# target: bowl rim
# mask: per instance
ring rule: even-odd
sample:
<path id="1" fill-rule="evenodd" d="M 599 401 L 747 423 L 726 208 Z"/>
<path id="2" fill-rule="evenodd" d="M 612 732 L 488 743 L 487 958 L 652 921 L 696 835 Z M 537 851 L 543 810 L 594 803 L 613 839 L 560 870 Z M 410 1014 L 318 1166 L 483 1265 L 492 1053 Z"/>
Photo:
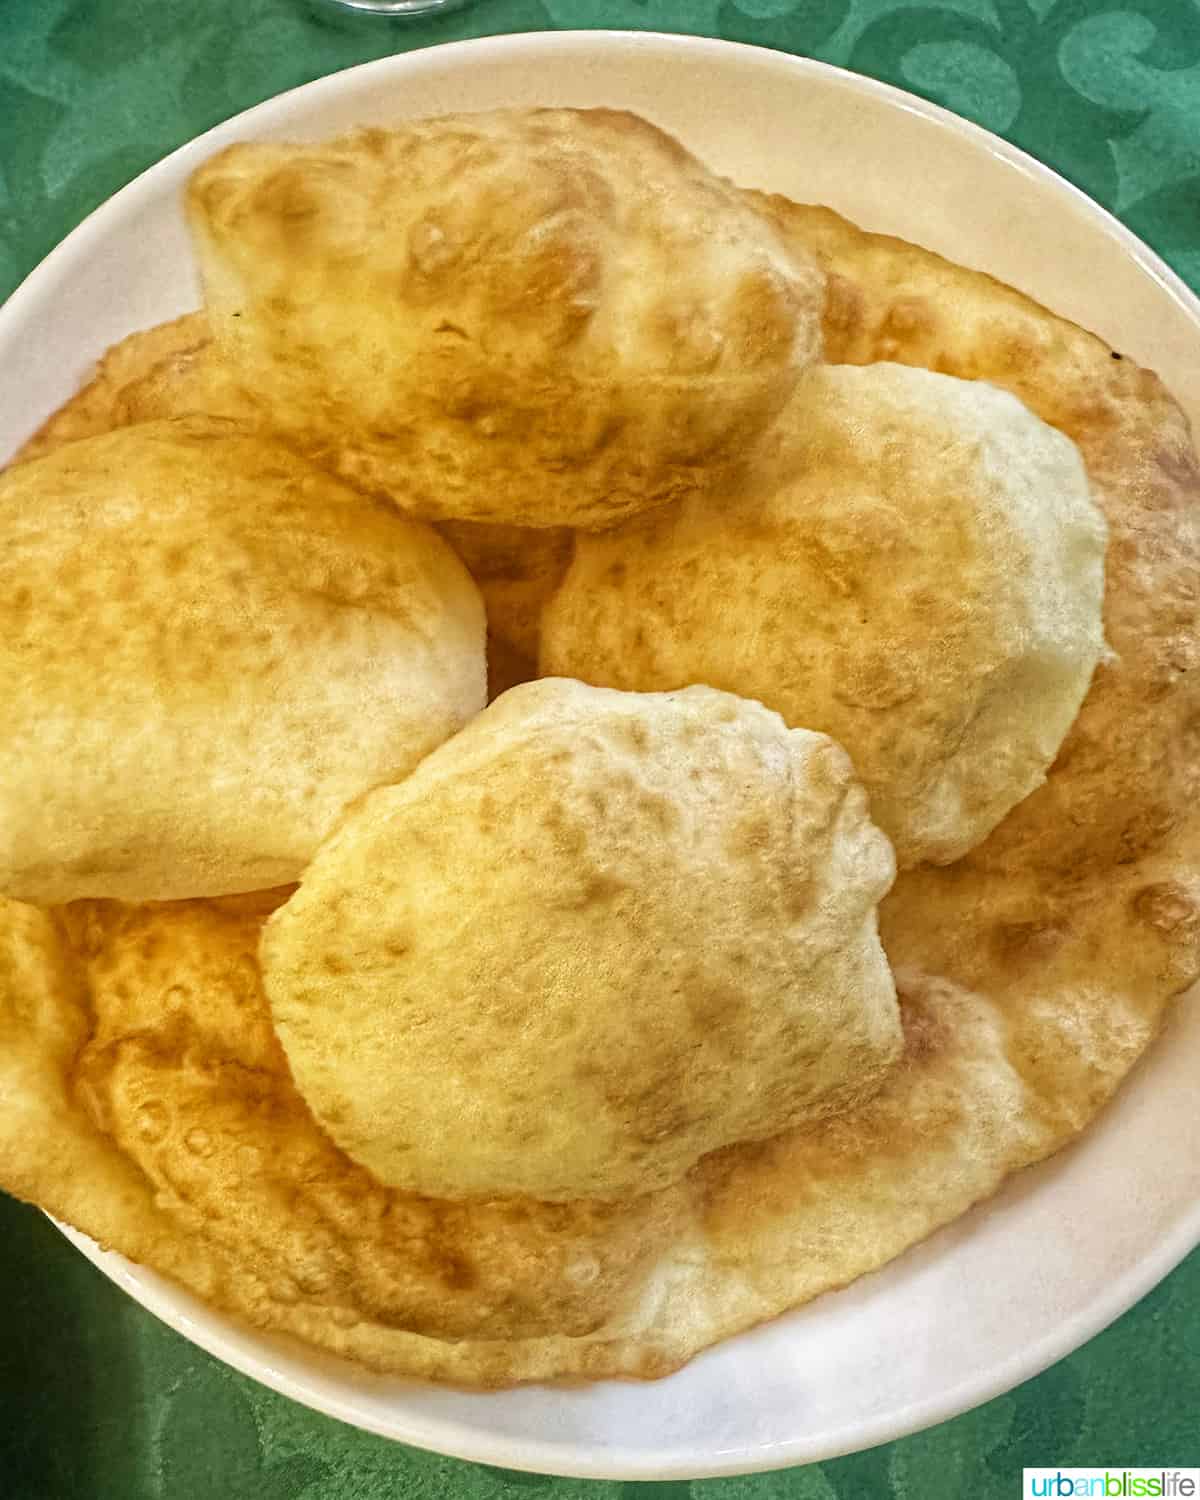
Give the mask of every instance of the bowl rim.
<path id="1" fill-rule="evenodd" d="M 746 1448 L 698 1463 L 685 1455 L 663 1455 L 650 1448 L 570 1447 L 533 1437 L 517 1437 L 485 1431 L 466 1422 L 427 1414 L 414 1418 L 401 1408 L 392 1420 L 376 1419 L 356 1406 L 352 1398 L 316 1392 L 271 1361 L 270 1353 L 250 1354 L 237 1347 L 239 1337 L 254 1337 L 255 1330 L 226 1330 L 227 1315 L 204 1307 L 192 1293 L 98 1245 L 83 1233 L 47 1215 L 64 1237 L 105 1275 L 158 1320 L 231 1368 L 305 1407 L 373 1435 L 451 1458 L 528 1473 L 593 1480 L 673 1481 L 726 1478 L 805 1466 L 852 1454 L 919 1433 L 972 1410 L 1033 1379 L 1105 1330 L 1172 1272 L 1200 1242 L 1200 1204 L 1193 1215 L 1179 1224 L 1155 1251 L 1111 1284 L 1110 1294 L 1059 1325 L 1039 1343 L 942 1392 L 872 1419 L 850 1423 L 820 1436 L 775 1442 L 766 1448 Z M 310 1355 L 312 1351 L 287 1335 L 271 1335 L 272 1339 Z M 357 1379 L 370 1378 L 370 1371 L 356 1371 Z M 197 1305 L 203 1322 L 190 1312 Z M 323 1360 L 337 1359 L 320 1351 Z"/>
<path id="2" fill-rule="evenodd" d="M 404 69 L 409 60 L 434 52 L 440 55 L 522 51 L 536 44 L 569 54 L 613 42 L 645 47 L 664 44 L 695 56 L 741 54 L 750 58 L 769 58 L 800 76 L 818 76 L 932 122 L 1066 198 L 1095 221 L 1138 265 L 1200 329 L 1200 296 L 1153 250 L 1108 209 L 1048 165 L 980 125 L 894 85 L 821 60 L 759 45 L 681 33 L 619 29 L 574 30 L 507 33 L 417 47 L 341 69 L 274 95 L 217 123 L 157 160 L 96 207 L 33 267 L 0 306 L 0 324 L 23 309 L 24 300 L 65 260 L 78 253 L 81 245 L 105 228 L 107 219 L 151 192 L 158 176 L 202 153 L 213 137 L 226 135 L 234 124 L 252 124 L 300 95 L 313 99 L 339 91 L 347 79 Z"/>

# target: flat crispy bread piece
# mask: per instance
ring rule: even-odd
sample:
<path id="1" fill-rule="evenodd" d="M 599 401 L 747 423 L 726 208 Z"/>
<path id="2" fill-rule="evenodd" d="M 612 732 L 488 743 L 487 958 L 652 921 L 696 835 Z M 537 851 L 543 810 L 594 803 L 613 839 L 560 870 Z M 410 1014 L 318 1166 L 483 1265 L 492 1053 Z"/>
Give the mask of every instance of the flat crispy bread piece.
<path id="1" fill-rule="evenodd" d="M 269 896 L 135 907 L 84 901 L 50 915 L 0 902 L 0 1097 L 0 1179 L 8 1187 L 257 1326 L 298 1335 L 377 1368 L 484 1386 L 565 1375 L 654 1377 L 667 1373 L 708 1343 L 860 1274 L 989 1190 L 1046 1135 L 1027 1119 L 1025 1088 L 1004 1057 L 998 1017 L 974 997 L 915 979 L 903 989 L 907 1056 L 868 1108 L 828 1126 L 707 1157 L 681 1184 L 630 1201 L 547 1204 L 521 1198 L 450 1204 L 385 1189 L 332 1146 L 294 1088 L 261 995 L 255 955 Z M 30 1130 L 47 1142 L 45 1157 L 29 1158 Z M 1021 1121 L 1019 1150 L 1004 1123 Z M 31 1019 L 30 974 L 38 981 Z"/>
<path id="2" fill-rule="evenodd" d="M 44 456 L 66 443 L 102 434 L 138 421 L 192 414 L 240 416 L 242 411 L 221 411 L 207 389 L 199 406 L 191 399 L 198 388 L 213 385 L 207 354 L 211 341 L 204 313 L 196 312 L 132 334 L 109 348 L 99 360 L 91 378 L 31 436 L 14 457 L 16 464 Z M 159 410 L 156 393 L 165 393 Z"/>
<path id="3" fill-rule="evenodd" d="M 103 354 L 91 379 L 38 429 L 15 456 L 18 463 L 45 456 L 64 444 L 136 423 L 193 415 L 219 416 L 257 427 L 262 425 L 258 404 L 220 357 L 203 312 L 197 312 L 128 336 Z M 564 576 L 571 557 L 573 533 L 565 528 L 530 528 L 459 520 L 436 527 L 464 561 L 484 598 L 497 661 L 489 668 L 498 681 L 514 676 L 513 657 L 531 663 L 537 659 L 540 613 Z M 522 666 L 517 681 L 536 674 Z"/>
<path id="4" fill-rule="evenodd" d="M 968 858 L 944 870 L 905 874 L 881 912 L 902 1001 L 906 1054 L 874 1101 L 847 1118 L 706 1158 L 678 1185 L 617 1207 L 501 1200 L 468 1210 L 381 1190 L 329 1146 L 295 1093 L 267 1027 L 254 958 L 263 909 L 231 902 L 131 908 L 90 903 L 71 907 L 56 925 L 23 907 L 0 906 L 0 1182 L 259 1326 L 292 1333 L 381 1369 L 483 1386 L 556 1376 L 663 1375 L 706 1346 L 880 1266 L 993 1191 L 1007 1174 L 1060 1148 L 1094 1116 L 1157 1032 L 1166 1004 L 1200 968 L 1196 737 L 1200 733 L 1195 632 L 1200 476 L 1184 418 L 1156 379 L 1011 290 L 908 245 L 864 234 L 828 212 L 771 200 L 772 211 L 823 258 L 836 289 L 825 331 L 835 361 L 905 360 L 1006 385 L 1079 442 L 1111 526 L 1105 625 L 1118 659 L 1102 669 L 1049 781 Z M 30 1137 L 48 1144 L 31 1160 Z"/>

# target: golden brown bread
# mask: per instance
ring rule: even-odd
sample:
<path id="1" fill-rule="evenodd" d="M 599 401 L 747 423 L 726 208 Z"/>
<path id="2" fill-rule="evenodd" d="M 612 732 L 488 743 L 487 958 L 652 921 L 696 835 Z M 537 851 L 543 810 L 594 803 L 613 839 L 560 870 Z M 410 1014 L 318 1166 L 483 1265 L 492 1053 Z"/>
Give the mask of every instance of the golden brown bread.
<path id="1" fill-rule="evenodd" d="M 258 889 L 296 878 L 348 803 L 372 786 L 396 780 L 485 703 L 484 618 L 479 594 L 451 549 L 433 531 L 365 498 L 281 447 L 214 419 L 192 418 L 130 427 L 70 443 L 0 475 L 0 767 L 0 892 L 39 904 L 95 896 L 159 900 Z"/>
<path id="2" fill-rule="evenodd" d="M 1024 801 L 970 857 L 971 868 L 1004 874 L 1031 863 L 1038 872 L 1069 879 L 1080 870 L 1126 864 L 1173 841 L 1200 796 L 1200 632 L 1198 624 L 1200 533 L 1197 456 L 1187 419 L 1154 374 L 1000 282 L 898 240 L 865 233 L 827 209 L 754 195 L 785 231 L 818 255 L 831 279 L 824 328 L 828 359 L 852 365 L 890 359 L 1000 386 L 1077 443 L 1110 531 L 1106 563 L 1105 634 L 1114 659 L 1101 665 L 1047 784 Z"/>
<path id="3" fill-rule="evenodd" d="M 818 357 L 823 280 L 807 252 L 787 253 L 774 230 L 747 200 L 649 122 L 614 110 L 496 111 L 408 122 L 392 131 L 366 130 L 320 145 L 235 144 L 204 164 L 190 181 L 187 201 L 212 329 L 237 379 L 250 389 L 273 430 L 353 482 L 384 494 L 418 518 L 597 528 L 705 487 L 737 461 L 788 396 L 800 370 Z"/>
<path id="4" fill-rule="evenodd" d="M 824 365 L 806 373 L 772 433 L 774 441 L 738 482 L 718 495 L 682 502 L 599 536 L 579 536 L 569 573 L 541 619 L 541 671 L 633 691 L 663 691 L 699 682 L 758 698 L 791 724 L 829 734 L 847 750 L 871 798 L 872 817 L 894 842 L 900 866 L 951 862 L 979 843 L 1012 807 L 1042 782 L 1078 710 L 1104 646 L 1101 623 L 1106 530 L 1075 446 L 1007 393 L 989 385 L 883 361 L 866 367 Z"/>
<path id="5" fill-rule="evenodd" d="M 211 341 L 203 313 L 193 313 L 133 334 L 110 347 L 100 359 L 90 380 L 40 427 L 19 451 L 13 461 L 18 463 L 46 455 L 67 442 L 102 434 L 137 421 L 185 415 L 195 412 L 213 415 L 237 415 L 219 410 L 220 404 L 206 388 L 202 405 L 193 405 L 188 392 L 194 383 L 193 372 L 210 368 L 206 353 Z M 150 382 L 170 387 L 170 400 L 158 400 L 146 390 Z"/>
<path id="6" fill-rule="evenodd" d="M 899 974 L 905 1054 L 864 1108 L 814 1128 L 710 1155 L 673 1188 L 612 1204 L 504 1198 L 458 1205 L 386 1189 L 332 1146 L 295 1091 L 257 982 L 255 957 L 262 917 L 280 895 L 140 908 L 82 901 L 52 917 L 0 901 L 0 1086 L 14 1104 L 0 1115 L 0 1167 L 5 1185 L 263 1329 L 290 1332 L 381 1369 L 487 1387 L 559 1375 L 661 1377 L 704 1346 L 870 1270 L 995 1188 L 1006 1172 L 1052 1149 L 1078 1127 L 1042 1120 L 1039 1099 L 1007 1058 L 1004 1015 L 991 1003 L 945 982 Z M 1155 1023 L 1155 1002 L 1109 991 L 1113 1028 L 1124 1028 L 1122 1052 L 1103 1037 L 1078 1056 L 1098 1064 L 1093 1088 L 1111 1088 Z M 51 975 L 34 1021 L 21 969 Z M 30 1129 L 47 1145 L 38 1155 L 27 1150 Z"/>
<path id="7" fill-rule="evenodd" d="M 1196 593 L 1200 475 L 1184 419 L 1157 380 L 1017 293 L 914 247 L 862 233 L 827 211 L 772 201 L 772 212 L 824 260 L 835 292 L 825 326 L 831 357 L 847 363 L 894 359 L 990 380 L 1013 391 L 1079 442 L 1111 527 L 1106 627 L 1119 659 L 1103 667 L 1045 788 L 1028 798 L 974 854 L 946 869 L 904 874 L 882 908 L 885 943 L 898 972 L 906 1055 L 869 1106 L 816 1129 L 708 1156 L 680 1185 L 612 1208 L 499 1199 L 482 1212 L 383 1190 L 332 1148 L 301 1103 L 269 1034 L 254 961 L 263 909 L 228 901 L 138 909 L 86 902 L 66 913 L 74 959 L 45 915 L 0 903 L 0 1093 L 0 1182 L 263 1328 L 287 1331 L 385 1370 L 487 1386 L 558 1376 L 662 1375 L 707 1345 L 875 1268 L 994 1190 L 1006 1174 L 1063 1146 L 1104 1104 L 1157 1031 L 1166 1003 L 1200 968 L 1197 799 Z M 103 1026 L 81 1084 L 75 1052 Z M 148 1016 L 137 998 L 169 992 L 173 1003 Z"/>
<path id="8" fill-rule="evenodd" d="M 40 428 L 18 453 L 15 463 L 46 455 L 62 444 L 132 424 L 191 415 L 207 415 L 236 420 L 252 430 L 263 428 L 262 414 L 251 393 L 237 382 L 211 337 L 205 313 L 198 312 L 129 336 L 105 352 L 91 380 Z M 437 528 L 459 555 L 482 593 L 498 657 L 492 670 L 498 681 L 523 680 L 536 674 L 534 666 L 514 677 L 514 658 L 536 662 L 542 609 L 560 582 L 570 561 L 573 533 L 563 528 L 533 529 L 501 524 L 462 521 L 441 523 Z"/>
<path id="9" fill-rule="evenodd" d="M 549 678 L 512 689 L 400 783 L 363 797 L 306 869 L 298 891 L 267 925 L 261 955 L 266 995 L 298 1089 L 334 1141 L 385 1184 L 447 1198 L 523 1193 L 548 1201 L 626 1197 L 669 1185 L 711 1151 L 854 1108 L 875 1093 L 901 1046 L 893 981 L 877 939 L 875 908 L 895 875 L 891 847 L 871 822 L 845 752 L 823 736 L 792 729 L 758 704 L 701 686 L 670 694 L 625 694 Z"/>

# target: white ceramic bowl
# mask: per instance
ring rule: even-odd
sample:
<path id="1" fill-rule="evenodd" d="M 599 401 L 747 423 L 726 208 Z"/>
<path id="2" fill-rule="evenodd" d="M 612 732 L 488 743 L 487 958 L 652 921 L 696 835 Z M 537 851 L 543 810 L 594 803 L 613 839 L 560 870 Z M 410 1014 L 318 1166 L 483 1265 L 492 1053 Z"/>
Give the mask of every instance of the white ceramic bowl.
<path id="1" fill-rule="evenodd" d="M 286 1341 L 247 1332 L 162 1280 L 70 1234 L 77 1246 L 139 1302 L 201 1346 L 271 1387 L 350 1423 L 412 1444 L 497 1465 L 590 1477 L 667 1478 L 719 1475 L 806 1462 L 876 1444 L 952 1416 L 1030 1377 L 1086 1340 L 1138 1299 L 1200 1240 L 1200 1117 L 1191 1092 L 1200 1057 L 1200 1004 L 1193 997 L 1177 1010 L 1166 1034 L 1099 1122 L 1074 1149 L 1014 1180 L 995 1198 L 875 1275 L 710 1351 L 666 1381 L 474 1394 L 379 1378 Z M 178 200 L 190 169 L 233 139 L 312 137 L 416 114 L 518 104 L 612 105 L 635 109 L 675 133 L 718 169 L 745 183 L 832 205 L 866 227 L 900 235 L 1006 279 L 1161 373 L 1200 427 L 1200 304 L 1164 264 L 1106 213 L 1051 172 L 989 134 L 898 91 L 817 63 L 738 45 L 673 36 L 589 32 L 526 35 L 469 42 L 399 56 L 338 74 L 259 106 L 183 148 L 118 194 L 54 251 L 0 312 L 0 368 L 22 371 L 0 419 L 0 456 L 6 454 L 73 390 L 97 353 L 122 335 L 197 306 L 198 292 Z"/>

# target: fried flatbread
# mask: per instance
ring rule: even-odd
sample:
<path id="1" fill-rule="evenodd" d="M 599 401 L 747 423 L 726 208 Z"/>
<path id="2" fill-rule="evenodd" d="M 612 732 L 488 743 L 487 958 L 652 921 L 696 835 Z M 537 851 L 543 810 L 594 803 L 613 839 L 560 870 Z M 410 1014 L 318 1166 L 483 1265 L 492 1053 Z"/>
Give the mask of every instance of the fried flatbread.
<path id="1" fill-rule="evenodd" d="M 891 361 L 867 365 L 824 365 L 806 373 L 772 433 L 776 440 L 726 494 L 680 504 L 599 536 L 579 535 L 569 572 L 541 618 L 540 671 L 632 691 L 667 691 L 700 682 L 760 700 L 791 724 L 827 733 L 846 749 L 871 797 L 872 816 L 893 841 L 900 866 L 950 863 L 981 842 L 1011 808 L 1041 784 L 1079 710 L 1104 646 L 1101 622 L 1107 533 L 1076 446 L 1008 393 L 985 381 L 964 380 Z"/>
<path id="2" fill-rule="evenodd" d="M 5 904 L 0 969 L 0 1182 L 260 1327 L 286 1331 L 380 1369 L 483 1386 L 559 1376 L 662 1376 L 704 1347 L 878 1267 L 994 1191 L 1007 1174 L 1064 1146 L 1105 1103 L 1158 1030 L 1166 1004 L 1200 968 L 1196 581 L 1200 574 L 1200 474 L 1185 420 L 1156 378 L 1015 292 L 914 247 L 862 233 L 829 212 L 771 200 L 771 212 L 825 262 L 835 293 L 825 325 L 830 357 L 840 362 L 905 361 L 1006 386 L 1079 443 L 1110 526 L 1105 628 L 1116 657 L 1102 668 L 1045 786 L 1017 807 L 984 844 L 956 866 L 903 875 L 882 909 L 885 943 L 896 968 L 907 1050 L 878 1096 L 839 1121 L 705 1157 L 680 1184 L 615 1206 L 504 1199 L 471 1209 L 385 1191 L 336 1152 L 302 1106 L 268 1026 L 254 959 L 264 910 L 229 902 L 143 908 L 82 904 L 56 920 Z"/>
<path id="3" fill-rule="evenodd" d="M 363 797 L 305 870 L 297 893 L 270 922 L 260 952 L 265 991 L 298 1088 L 329 1136 L 384 1183 L 440 1198 L 486 1197 L 503 1192 L 553 1201 L 627 1198 L 670 1184 L 711 1151 L 850 1110 L 873 1095 L 901 1049 L 894 983 L 877 936 L 877 904 L 895 877 L 894 851 L 867 813 L 867 800 L 843 748 L 746 699 L 697 685 L 676 693 L 620 693 L 556 677 L 512 689 L 400 783 Z"/>
<path id="4" fill-rule="evenodd" d="M 135 332 L 103 354 L 91 379 L 37 430 L 17 454 L 15 463 L 46 455 L 63 444 L 132 424 L 191 415 L 205 415 L 235 420 L 258 430 L 263 426 L 261 409 L 250 391 L 237 381 L 212 339 L 206 314 L 197 312 L 144 331 Z M 564 528 L 530 528 L 482 522 L 448 522 L 436 527 L 460 555 L 483 595 L 494 649 L 489 648 L 489 673 L 499 681 L 519 681 L 535 675 L 541 611 L 563 577 L 570 560 L 573 533 Z"/>
<path id="5" fill-rule="evenodd" d="M 78 440 L 0 475 L 0 797 L 0 893 L 44 905 L 78 898 L 167 899 L 251 891 L 296 878 L 350 802 L 372 787 L 397 781 L 485 705 L 484 612 L 478 592 L 453 550 L 431 529 L 343 485 L 290 451 L 225 420 L 193 417 L 131 426 Z"/>
<path id="6" fill-rule="evenodd" d="M 819 358 L 823 278 L 807 251 L 786 252 L 768 219 L 669 136 L 635 115 L 613 110 L 534 109 L 448 115 L 358 132 L 321 144 L 239 143 L 208 159 L 189 179 L 186 202 L 213 334 L 241 382 L 253 388 L 271 430 L 356 484 L 387 496 L 417 518 L 601 529 L 643 510 L 704 489 L 734 464 L 786 400 L 800 371 Z"/>
<path id="7" fill-rule="evenodd" d="M 216 371 L 208 353 L 212 343 L 204 313 L 196 312 L 145 330 L 134 332 L 102 354 L 90 379 L 29 438 L 13 459 L 16 464 L 47 455 L 63 444 L 108 432 L 134 422 L 199 413 L 217 416 L 239 416 L 242 410 L 223 411 L 216 393 Z M 198 405 L 193 396 L 198 384 L 204 388 Z"/>

